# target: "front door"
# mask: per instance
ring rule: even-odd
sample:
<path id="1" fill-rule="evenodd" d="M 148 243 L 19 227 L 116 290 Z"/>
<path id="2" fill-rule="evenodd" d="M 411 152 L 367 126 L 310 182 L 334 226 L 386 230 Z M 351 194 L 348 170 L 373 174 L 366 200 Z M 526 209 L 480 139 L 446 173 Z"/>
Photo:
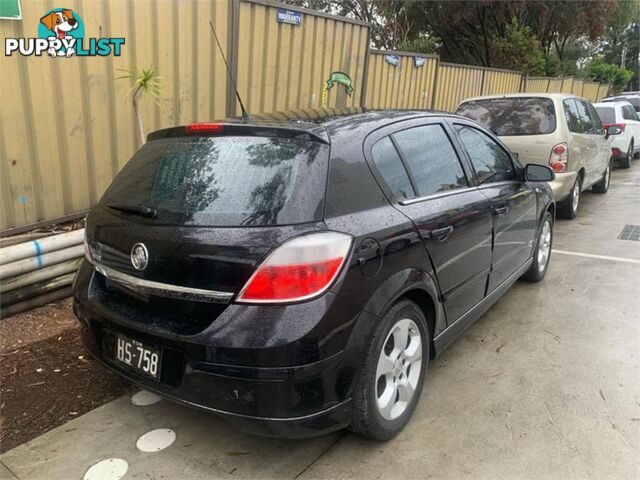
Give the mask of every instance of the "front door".
<path id="1" fill-rule="evenodd" d="M 478 189 L 489 199 L 493 217 L 493 241 L 491 271 L 486 294 L 490 293 L 517 270 L 531 257 L 537 221 L 537 203 L 534 190 L 519 180 L 519 174 L 508 153 L 501 145 L 483 131 L 467 124 L 454 123 L 454 127 L 465 149 L 475 173 Z"/>

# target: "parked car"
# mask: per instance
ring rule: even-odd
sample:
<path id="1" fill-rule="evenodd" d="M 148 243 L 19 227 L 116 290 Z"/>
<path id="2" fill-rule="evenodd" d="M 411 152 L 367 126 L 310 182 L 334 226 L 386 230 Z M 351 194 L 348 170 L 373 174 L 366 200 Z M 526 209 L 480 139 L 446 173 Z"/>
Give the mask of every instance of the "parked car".
<path id="1" fill-rule="evenodd" d="M 555 180 L 551 184 L 556 202 L 558 215 L 563 218 L 573 219 L 577 215 L 582 191 L 590 187 L 597 193 L 606 193 L 609 187 L 611 166 L 611 147 L 608 137 L 618 132 L 619 128 L 611 126 L 606 132 L 593 106 L 587 100 L 567 94 L 526 93 L 478 97 L 465 100 L 458 106 L 456 113 L 474 120 L 484 125 L 496 134 L 505 145 L 524 163 L 533 163 L 550 166 L 556 173 Z"/>
<path id="2" fill-rule="evenodd" d="M 247 430 L 261 435 L 308 437 L 347 427 L 371 439 L 390 439 L 407 423 L 419 398 L 428 363 L 494 303 L 520 277 L 536 282 L 545 278 L 551 252 L 555 206 L 548 183 L 555 175 L 548 166 L 521 165 L 492 133 L 464 117 L 420 111 L 328 111 L 318 118 L 285 114 L 171 128 L 155 132 L 119 174 L 86 219 L 86 257 L 74 284 L 74 306 L 89 353 L 103 364 L 139 386 L 184 404 L 218 414 Z"/>
<path id="3" fill-rule="evenodd" d="M 640 95 L 636 94 L 631 94 L 630 92 L 627 94 L 622 94 L 615 96 L 604 98 L 601 102 L 609 102 L 626 101 L 632 104 L 636 112 L 640 112 Z"/>
<path id="4" fill-rule="evenodd" d="M 640 118 L 630 102 L 624 101 L 619 101 L 615 102 L 610 102 L 593 104 L 605 128 L 611 125 L 616 125 L 621 129 L 621 133 L 613 138 L 611 145 L 613 158 L 617 161 L 619 166 L 623 168 L 629 168 L 631 159 L 640 156 Z"/>

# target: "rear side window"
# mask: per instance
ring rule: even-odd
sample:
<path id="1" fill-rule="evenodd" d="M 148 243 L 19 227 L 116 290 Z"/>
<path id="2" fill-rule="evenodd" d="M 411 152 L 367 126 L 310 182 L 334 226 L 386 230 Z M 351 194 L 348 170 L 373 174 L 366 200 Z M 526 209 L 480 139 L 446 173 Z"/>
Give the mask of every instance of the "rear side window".
<path id="1" fill-rule="evenodd" d="M 497 135 L 502 136 L 531 135 L 538 135 L 552 133 L 556 128 L 556 117 L 554 104 L 551 99 L 538 97 L 514 97 L 512 98 L 501 98 L 477 100 L 466 102 L 459 106 L 456 113 L 481 123 Z"/>
<path id="2" fill-rule="evenodd" d="M 101 200 L 102 204 L 114 203 L 148 207 L 158 210 L 158 223 L 189 224 L 207 226 L 271 225 L 295 224 L 321 220 L 328 163 L 328 146 L 318 142 L 276 137 L 225 136 L 219 137 L 167 139 L 151 141 L 141 148 L 118 175 Z"/>
<path id="3" fill-rule="evenodd" d="M 599 106 L 595 107 L 598 114 L 601 120 L 605 124 L 612 124 L 616 123 L 615 113 L 615 109 L 612 107 L 605 107 Z"/>
<path id="4" fill-rule="evenodd" d="M 396 149 L 389 137 L 385 137 L 377 142 L 372 149 L 372 159 L 376 167 L 389 187 L 393 195 L 399 200 L 404 200 L 414 197 L 415 194 L 409 178 Z"/>
<path id="5" fill-rule="evenodd" d="M 627 105 L 622 107 L 623 117 L 624 119 L 637 121 L 640 120 L 638 116 L 633 107 Z"/>
<path id="6" fill-rule="evenodd" d="M 455 150 L 442 126 L 437 124 L 411 128 L 392 135 L 397 144 L 411 173 L 414 184 L 418 190 L 418 195 L 424 196 L 439 192 L 447 191 L 468 186 L 467 180 Z"/>
<path id="7" fill-rule="evenodd" d="M 482 132 L 473 128 L 460 125 L 456 125 L 460 138 L 468 153 L 475 171 L 479 184 L 483 184 L 514 180 L 516 179 L 516 174 L 512 163 L 508 155 L 503 148 L 491 138 Z"/>

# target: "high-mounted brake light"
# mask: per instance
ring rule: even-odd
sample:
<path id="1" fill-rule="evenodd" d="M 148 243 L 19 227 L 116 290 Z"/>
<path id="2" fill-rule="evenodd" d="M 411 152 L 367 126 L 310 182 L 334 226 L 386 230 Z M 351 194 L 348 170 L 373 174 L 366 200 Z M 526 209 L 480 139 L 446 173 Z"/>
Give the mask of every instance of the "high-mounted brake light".
<path id="1" fill-rule="evenodd" d="M 218 133 L 222 133 L 224 129 L 223 124 L 219 123 L 197 123 L 195 124 L 191 124 L 186 126 L 186 130 L 187 134 L 195 134 Z"/>
<path id="2" fill-rule="evenodd" d="M 352 238 L 348 235 L 336 232 L 320 232 L 299 237 L 284 243 L 270 254 L 257 269 L 240 292 L 237 301 L 244 303 L 282 303 L 306 300 L 318 296 L 329 288 L 340 272 L 349 254 Z"/>
<path id="3" fill-rule="evenodd" d="M 561 143 L 556 145 L 552 148 L 551 153 L 549 160 L 549 166 L 556 172 L 561 173 L 567 171 L 568 157 L 568 145 L 565 143 Z"/>

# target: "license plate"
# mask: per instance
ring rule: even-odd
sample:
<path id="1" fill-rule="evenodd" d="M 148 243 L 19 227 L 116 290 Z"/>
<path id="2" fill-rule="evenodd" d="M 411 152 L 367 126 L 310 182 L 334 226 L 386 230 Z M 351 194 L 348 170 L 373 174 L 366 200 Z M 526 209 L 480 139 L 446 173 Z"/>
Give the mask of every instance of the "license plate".
<path id="1" fill-rule="evenodd" d="M 159 379 L 161 354 L 161 349 L 143 344 L 144 343 L 117 334 L 115 349 L 115 359 L 142 374 L 157 380 Z"/>

